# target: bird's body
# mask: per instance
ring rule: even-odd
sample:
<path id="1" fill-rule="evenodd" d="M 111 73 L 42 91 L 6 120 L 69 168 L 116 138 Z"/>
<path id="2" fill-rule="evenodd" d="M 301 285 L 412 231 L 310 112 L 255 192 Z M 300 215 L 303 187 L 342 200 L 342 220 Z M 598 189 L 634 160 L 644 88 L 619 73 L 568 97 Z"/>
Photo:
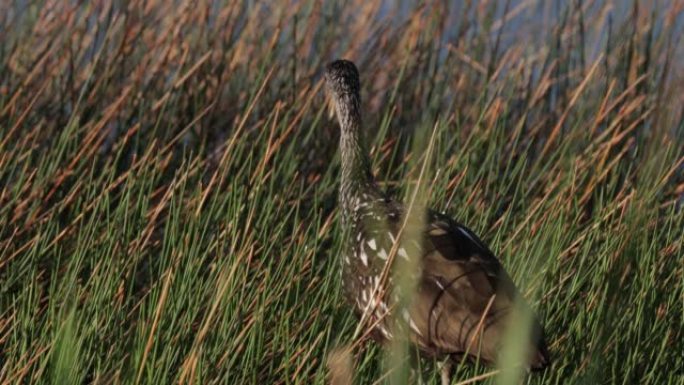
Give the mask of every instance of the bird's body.
<path id="1" fill-rule="evenodd" d="M 393 338 L 390 321 L 394 303 L 391 293 L 391 282 L 386 283 L 386 265 L 396 259 L 418 258 L 415 296 L 409 307 L 403 310 L 401 315 L 409 329 L 409 339 L 423 354 L 436 357 L 476 358 L 487 364 L 496 360 L 508 317 L 515 303 L 525 306 L 516 288 L 496 257 L 472 231 L 445 215 L 428 210 L 424 215 L 425 228 L 415 240 L 417 244 L 408 251 L 402 244 L 395 245 L 400 235 L 406 208 L 400 203 L 385 195 L 377 188 L 372 175 L 361 123 L 358 71 L 352 62 L 340 59 L 328 65 L 326 75 L 327 86 L 333 98 L 341 128 L 342 171 L 339 200 L 346 237 L 343 252 L 343 283 L 346 297 L 360 315 L 366 315 L 377 339 L 386 340 Z M 543 368 L 549 361 L 540 324 L 533 318 L 528 366 L 533 369 Z"/>

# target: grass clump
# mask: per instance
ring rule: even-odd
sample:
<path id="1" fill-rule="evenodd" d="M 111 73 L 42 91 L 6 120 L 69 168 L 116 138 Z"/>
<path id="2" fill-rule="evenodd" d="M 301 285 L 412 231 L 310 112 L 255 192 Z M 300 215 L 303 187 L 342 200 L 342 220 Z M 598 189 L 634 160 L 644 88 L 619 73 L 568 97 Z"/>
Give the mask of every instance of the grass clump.
<path id="1" fill-rule="evenodd" d="M 550 371 L 526 378 L 528 383 L 681 383 L 684 370 L 682 335 L 684 156 L 682 10 L 680 2 L 522 2 L 432 2 L 391 6 L 352 0 L 338 3 L 307 1 L 267 4 L 244 2 L 3 2 L 0 10 L 0 383 L 209 383 L 326 383 L 326 357 L 351 341 L 356 321 L 339 295 L 338 254 L 341 236 L 336 218 L 337 124 L 326 117 L 321 77 L 325 63 L 340 56 L 355 60 L 361 69 L 366 128 L 372 139 L 375 171 L 388 190 L 406 188 L 417 179 L 424 154 L 412 151 L 414 136 L 436 127 L 425 201 L 467 223 L 488 242 L 544 320 L 554 362 Z M 367 384 L 384 377 L 380 348 L 361 342 L 353 352 L 354 381 Z M 497 382 L 490 369 L 461 365 L 455 378 Z"/>

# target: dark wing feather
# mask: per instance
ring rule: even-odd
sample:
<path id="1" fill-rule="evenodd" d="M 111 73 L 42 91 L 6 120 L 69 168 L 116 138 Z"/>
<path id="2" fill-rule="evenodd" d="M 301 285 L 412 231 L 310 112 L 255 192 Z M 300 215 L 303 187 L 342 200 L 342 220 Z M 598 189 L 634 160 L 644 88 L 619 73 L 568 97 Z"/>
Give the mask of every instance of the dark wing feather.
<path id="1" fill-rule="evenodd" d="M 483 363 L 494 363 L 500 348 L 500 343 L 507 326 L 507 318 L 514 305 L 524 309 L 529 309 L 511 279 L 495 256 L 473 232 L 446 216 L 430 211 L 427 216 L 427 220 L 422 247 L 423 252 L 422 263 L 423 270 L 416 298 L 410 312 L 413 332 L 411 338 L 423 352 L 437 356 L 445 355 L 478 357 Z M 542 327 L 533 316 L 529 366 L 533 369 L 539 369 L 547 366 L 549 362 L 548 354 L 543 337 Z M 384 202 L 389 227 L 392 233 L 397 234 L 404 211 L 403 206 L 389 199 Z"/>
<path id="2" fill-rule="evenodd" d="M 496 359 L 500 346 L 501 337 L 505 331 L 507 317 L 516 300 L 521 298 L 512 281 L 497 259 L 481 240 L 467 228 L 442 215 L 431 213 L 423 245 L 423 274 L 418 293 L 419 300 L 415 302 L 411 315 L 421 333 L 414 336 L 415 342 L 425 350 L 439 355 L 446 354 L 478 356 L 483 362 L 490 363 Z M 534 368 L 545 366 L 548 359 L 541 335 L 541 328 L 535 319 L 533 334 L 538 341 L 533 344 L 530 366 Z"/>

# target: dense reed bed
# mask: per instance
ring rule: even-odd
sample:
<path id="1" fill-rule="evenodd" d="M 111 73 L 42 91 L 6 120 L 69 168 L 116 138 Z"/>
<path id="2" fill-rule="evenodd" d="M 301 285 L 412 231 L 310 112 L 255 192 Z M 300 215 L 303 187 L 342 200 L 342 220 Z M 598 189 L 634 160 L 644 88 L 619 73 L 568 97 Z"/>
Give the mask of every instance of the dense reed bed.
<path id="1" fill-rule="evenodd" d="M 684 52 L 682 44 L 682 1 L 510 1 L 397 3 L 296 1 L 267 3 L 228 1 L 134 1 L 123 2 L 5 1 L 0 4 L 0 383 L 113 384 L 292 384 L 327 383 L 327 360 L 338 347 L 353 346 L 350 376 L 361 385 L 386 379 L 380 347 L 352 337 L 356 322 L 339 294 L 339 226 L 337 220 L 338 126 L 328 115 L 321 81 L 326 62 L 342 56 L 356 61 L 361 71 L 366 128 L 371 140 L 375 171 L 387 190 L 400 192 L 416 180 L 424 155 L 415 143 L 435 133 L 425 201 L 468 224 L 492 246 L 545 323 L 554 363 L 550 370 L 527 377 L 525 383 L 623 383 L 680 384 L 684 375 L 682 319 L 684 213 Z M 495 369 L 465 365 L 458 368 L 454 380 L 508 383 Z M 438 383 L 431 362 L 425 362 L 424 380 Z"/>

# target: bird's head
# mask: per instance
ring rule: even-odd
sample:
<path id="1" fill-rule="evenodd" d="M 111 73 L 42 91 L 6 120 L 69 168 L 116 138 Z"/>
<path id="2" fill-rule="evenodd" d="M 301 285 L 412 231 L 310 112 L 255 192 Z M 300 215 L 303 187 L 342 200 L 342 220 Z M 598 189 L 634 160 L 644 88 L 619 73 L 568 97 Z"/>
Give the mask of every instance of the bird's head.
<path id="1" fill-rule="evenodd" d="M 326 81 L 326 87 L 328 91 L 330 104 L 330 115 L 333 116 L 334 106 L 341 102 L 346 103 L 359 100 L 360 84 L 359 73 L 354 63 L 348 60 L 340 59 L 327 64 L 325 77 Z"/>
<path id="2" fill-rule="evenodd" d="M 325 78 L 327 88 L 336 98 L 346 94 L 354 95 L 358 95 L 360 88 L 359 73 L 353 62 L 342 59 L 340 60 L 335 60 L 327 65 Z"/>

